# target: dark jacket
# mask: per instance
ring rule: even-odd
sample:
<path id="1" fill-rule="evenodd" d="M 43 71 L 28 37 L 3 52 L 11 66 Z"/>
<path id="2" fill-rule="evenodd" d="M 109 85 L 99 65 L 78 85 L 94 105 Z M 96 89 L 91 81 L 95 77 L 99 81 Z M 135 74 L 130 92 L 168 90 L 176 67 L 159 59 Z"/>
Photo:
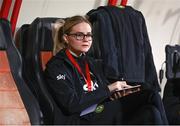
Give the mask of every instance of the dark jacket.
<path id="1" fill-rule="evenodd" d="M 92 47 L 90 51 L 90 55 L 91 55 L 98 59 L 102 59 L 104 63 L 104 73 L 108 79 L 121 80 L 122 78 L 128 82 L 136 82 L 145 84 L 148 87 L 154 90 L 160 90 L 159 83 L 158 83 L 156 70 L 154 64 L 152 52 L 150 43 L 147 31 L 145 20 L 141 12 L 138 11 L 127 5 L 124 9 L 113 6 L 103 6 L 96 9 L 92 10 L 87 13 L 93 25 L 93 43 Z"/>
<path id="2" fill-rule="evenodd" d="M 104 81 L 99 73 L 100 73 L 99 68 L 95 65 L 98 63 L 94 63 L 94 61 L 89 58 L 87 58 L 89 64 L 90 70 L 94 75 L 95 76 L 92 75 L 97 82 L 98 86 L 95 90 L 91 92 L 87 92 L 83 90 L 83 85 L 84 87 L 85 82 L 84 80 L 75 67 L 71 63 L 66 55 L 64 50 L 62 50 L 48 62 L 45 72 L 45 76 L 47 83 L 48 88 L 58 106 L 63 110 L 66 115 L 75 115 L 79 116 L 82 111 L 88 107 L 94 104 L 97 104 L 101 102 L 110 96 L 110 92 L 106 84 L 107 82 Z M 76 60 L 78 60 L 77 57 Z M 98 75 L 97 73 L 98 70 Z"/>
<path id="3" fill-rule="evenodd" d="M 158 95 L 151 95 L 156 94 L 152 91 L 143 90 L 141 91 L 114 101 L 110 101 L 108 98 L 111 94 L 107 86 L 108 83 L 102 74 L 101 70 L 101 66 L 97 62 L 92 59 L 88 57 L 74 57 L 81 66 L 81 61 L 86 58 L 89 64 L 90 68 L 92 81 L 97 84 L 98 84 L 92 92 L 87 92 L 84 88 L 85 81 L 83 79 L 76 69 L 69 60 L 66 55 L 64 50 L 62 50 L 53 57 L 48 63 L 45 72 L 45 76 L 47 83 L 48 88 L 57 105 L 63 112 L 66 118 L 63 124 L 122 124 L 131 121 L 136 124 L 136 123 L 145 124 L 149 122 L 153 124 L 154 123 L 150 118 L 154 117 L 152 115 L 146 116 L 146 113 L 152 110 L 148 109 L 144 109 L 147 111 L 141 111 L 141 107 L 149 106 L 151 105 L 157 107 L 158 113 L 162 113 L 162 121 L 165 121 L 164 116 L 165 116 L 163 108 L 160 97 L 158 93 L 156 93 Z M 85 109 L 90 106 L 96 104 L 104 105 L 104 110 L 100 113 L 96 114 L 96 112 L 89 114 L 80 117 L 80 113 Z M 145 115 L 142 117 L 134 116 L 133 112 L 138 112 L 138 115 Z M 143 122 L 144 116 L 148 120 Z M 162 122 L 160 120 L 160 124 L 167 124 Z M 159 116 L 153 112 L 154 116 Z M 135 122 L 132 121 L 135 120 Z"/>

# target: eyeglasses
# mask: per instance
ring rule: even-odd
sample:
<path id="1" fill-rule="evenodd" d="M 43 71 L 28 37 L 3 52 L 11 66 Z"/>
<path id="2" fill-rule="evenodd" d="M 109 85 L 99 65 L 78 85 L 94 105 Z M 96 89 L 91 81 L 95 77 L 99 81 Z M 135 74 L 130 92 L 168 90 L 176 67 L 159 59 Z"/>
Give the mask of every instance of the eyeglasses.
<path id="1" fill-rule="evenodd" d="M 85 38 L 89 41 L 92 40 L 92 35 L 93 34 L 89 33 L 85 35 L 84 33 L 78 32 L 76 33 L 70 33 L 66 35 L 71 36 L 72 36 L 77 40 L 84 40 Z"/>

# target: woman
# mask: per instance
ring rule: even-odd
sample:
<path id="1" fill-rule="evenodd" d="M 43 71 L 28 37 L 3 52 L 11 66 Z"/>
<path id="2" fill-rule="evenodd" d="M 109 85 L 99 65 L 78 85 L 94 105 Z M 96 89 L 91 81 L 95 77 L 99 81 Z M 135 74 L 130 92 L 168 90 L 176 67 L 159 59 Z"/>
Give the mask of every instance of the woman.
<path id="1" fill-rule="evenodd" d="M 133 124 L 163 124 L 160 114 L 159 110 L 154 106 L 148 105 L 144 107 L 138 109 L 142 112 L 149 115 L 144 117 L 136 108 L 129 111 L 129 108 L 126 109 L 125 106 L 130 106 L 123 103 L 122 105 L 123 101 L 130 100 L 135 96 L 140 98 L 145 96 L 143 95 L 139 95 L 139 88 L 133 88 L 124 81 L 117 81 L 113 83 L 109 84 L 103 75 L 100 68 L 95 60 L 89 58 L 86 54 L 90 48 L 92 43 L 92 31 L 90 22 L 83 16 L 74 16 L 66 19 L 64 24 L 59 30 L 58 34 L 59 42 L 63 43 L 66 48 L 58 52 L 48 63 L 45 72 L 45 76 L 47 81 L 47 85 L 49 90 L 58 106 L 62 109 L 64 114 L 69 116 L 67 124 Z M 136 114 L 137 112 L 141 118 L 135 119 Z M 133 103 L 138 106 L 142 104 L 139 104 Z M 132 111 L 134 114 L 131 114 Z"/>

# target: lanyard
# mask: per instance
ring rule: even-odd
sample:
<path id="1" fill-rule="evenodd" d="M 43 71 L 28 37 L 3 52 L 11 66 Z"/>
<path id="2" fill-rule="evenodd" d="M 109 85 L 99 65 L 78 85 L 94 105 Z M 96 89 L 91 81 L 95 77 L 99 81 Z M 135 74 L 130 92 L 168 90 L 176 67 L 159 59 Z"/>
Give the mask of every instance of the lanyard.
<path id="1" fill-rule="evenodd" d="M 86 78 L 82 71 L 79 65 L 73 57 L 71 53 L 70 53 L 68 49 L 66 49 L 66 55 L 67 55 L 69 59 L 78 71 L 83 77 L 87 85 L 88 89 L 88 91 L 91 91 L 91 80 L 89 66 L 86 60 L 85 62 L 85 66 Z"/>

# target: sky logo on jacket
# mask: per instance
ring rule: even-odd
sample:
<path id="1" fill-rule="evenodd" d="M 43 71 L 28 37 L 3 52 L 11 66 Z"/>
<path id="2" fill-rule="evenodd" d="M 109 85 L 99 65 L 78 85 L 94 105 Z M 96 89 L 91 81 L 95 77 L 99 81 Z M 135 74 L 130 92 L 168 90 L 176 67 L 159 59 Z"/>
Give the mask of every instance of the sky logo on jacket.
<path id="1" fill-rule="evenodd" d="M 94 84 L 92 80 L 91 83 L 92 91 L 95 91 L 99 86 L 97 83 L 97 81 L 94 82 Z M 87 84 L 84 84 L 83 86 L 83 90 L 85 91 L 89 91 L 88 90 Z"/>
<path id="2" fill-rule="evenodd" d="M 60 74 L 56 77 L 57 79 L 58 80 L 65 80 L 66 79 L 65 74 Z"/>

